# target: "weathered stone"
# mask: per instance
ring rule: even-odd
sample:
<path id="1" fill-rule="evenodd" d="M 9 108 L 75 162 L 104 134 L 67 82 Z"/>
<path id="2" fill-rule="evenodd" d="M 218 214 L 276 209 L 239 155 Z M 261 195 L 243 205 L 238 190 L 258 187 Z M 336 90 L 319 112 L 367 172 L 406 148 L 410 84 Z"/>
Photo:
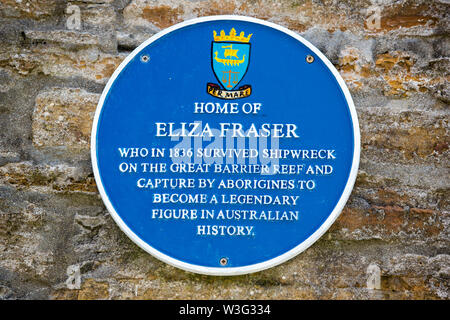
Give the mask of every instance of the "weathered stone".
<path id="1" fill-rule="evenodd" d="M 46 75 L 70 79 L 72 78 L 81 77 L 87 80 L 102 83 L 106 82 L 124 58 L 124 55 L 116 55 L 106 54 L 97 48 L 90 47 L 74 52 L 68 51 L 55 46 L 50 46 L 46 44 L 36 44 L 32 49 L 20 50 L 16 48 L 8 48 L 0 53 L 0 67 L 3 67 L 21 75 L 36 74 L 42 73 Z M 89 35 L 90 42 L 96 41 Z"/>
<path id="2" fill-rule="evenodd" d="M 362 110 L 359 114 L 360 124 L 363 129 L 362 136 L 362 148 L 370 152 L 372 148 L 380 149 L 384 152 L 398 151 L 401 157 L 399 158 L 397 153 L 395 162 L 402 162 L 402 160 L 419 159 L 424 159 L 428 162 L 434 159 L 446 162 L 447 157 L 448 145 L 450 141 L 448 126 L 448 118 L 445 112 L 432 112 L 402 107 L 396 110 L 392 108 L 378 107 Z"/>
<path id="3" fill-rule="evenodd" d="M 98 37 L 89 33 L 81 33 L 68 30 L 46 31 L 28 30 L 24 32 L 26 37 L 32 40 L 45 40 L 54 42 L 75 44 L 82 45 L 98 45 L 99 41 Z"/>
<path id="4" fill-rule="evenodd" d="M 56 11 L 59 5 L 58 0 L 24 0 L 20 1 L 12 0 L 2 0 L 0 3 L 0 15 L 3 16 L 15 18 L 24 18 L 39 19 L 48 17 L 56 13 Z"/>
<path id="5" fill-rule="evenodd" d="M 130 3 L 124 10 L 124 17 L 125 21 L 129 24 L 136 25 L 146 25 L 155 26 L 159 28 L 165 28 L 176 23 L 181 21 L 181 16 L 183 13 L 183 8 L 176 6 L 177 7 L 172 7 L 168 5 L 150 5 L 147 1 L 143 0 L 135 0 Z"/>
<path id="6" fill-rule="evenodd" d="M 373 73 L 371 69 L 371 60 L 361 52 L 358 48 L 350 47 L 345 47 L 339 54 L 339 60 L 338 69 L 341 75 L 346 82 L 351 88 L 355 90 L 360 89 L 363 85 L 365 77 L 366 78 L 373 76 Z"/>
<path id="7" fill-rule="evenodd" d="M 104 33 L 116 23 L 117 23 L 117 15 L 115 10 L 112 5 L 99 4 L 95 5 L 91 4 L 89 5 L 80 7 L 80 14 L 82 18 L 82 23 L 86 26 L 91 26 L 99 28 L 104 30 Z"/>
<path id="8" fill-rule="evenodd" d="M 329 235 L 331 238 L 364 240 L 365 239 L 404 240 L 413 240 L 425 238 L 430 241 L 439 237 L 444 228 L 444 224 L 440 221 L 444 217 L 439 217 L 438 213 L 431 209 L 410 208 L 406 208 L 396 205 L 392 205 L 380 206 L 374 205 L 368 210 L 364 210 L 357 208 L 346 208 L 333 226 Z M 331 235 L 334 231 L 339 235 Z"/>
<path id="9" fill-rule="evenodd" d="M 104 298 L 105 288 L 109 288 L 111 293 L 106 298 L 119 299 L 167 299 L 180 298 L 201 299 L 205 297 L 216 299 L 348 299 L 356 297 L 367 299 L 389 298 L 394 299 L 410 297 L 431 298 L 446 298 L 448 293 L 446 285 L 435 286 L 434 282 L 429 280 L 438 277 L 445 277 L 447 273 L 448 254 L 429 257 L 418 254 L 403 254 L 399 252 L 391 252 L 393 259 L 376 252 L 385 248 L 376 245 L 368 246 L 363 250 L 349 246 L 335 246 L 322 243 L 315 246 L 297 258 L 283 265 L 261 273 L 224 279 L 190 274 L 164 265 L 154 274 L 146 277 L 120 278 L 111 278 L 106 285 L 102 280 L 95 282 L 89 278 L 85 287 L 91 298 Z M 367 281 L 370 276 L 367 272 L 369 264 L 366 259 L 374 259 L 375 255 L 380 269 L 380 289 L 367 288 Z M 423 274 L 418 273 L 412 268 L 401 271 L 401 266 L 407 263 L 414 258 L 420 270 L 424 270 Z M 57 298 L 72 298 L 66 289 L 55 292 Z M 94 294 L 90 288 L 99 288 L 100 293 Z M 365 259 L 359 256 L 364 251 Z"/>
<path id="10" fill-rule="evenodd" d="M 138 28 L 132 28 L 128 27 L 126 31 L 119 31 L 116 33 L 116 37 L 118 44 L 118 48 L 126 50 L 132 50 L 137 47 L 142 43 L 152 36 L 157 31 L 156 28 L 153 30 L 145 30 L 143 31 Z"/>
<path id="11" fill-rule="evenodd" d="M 87 92 L 81 89 L 57 88 L 53 88 L 52 90 L 40 93 L 36 98 L 36 102 L 35 109 L 33 113 L 33 142 L 36 147 L 49 146 L 53 147 L 62 146 L 75 149 L 88 149 L 89 145 L 91 129 L 94 113 L 100 95 Z"/>
<path id="12" fill-rule="evenodd" d="M 416 27 L 425 27 L 431 29 L 435 27 L 438 20 L 438 15 L 435 14 L 439 12 L 438 5 L 430 1 L 402 1 L 399 3 L 394 5 L 384 6 L 381 13 L 380 26 L 380 30 L 387 31 L 404 28 L 404 29 Z"/>
<path id="13" fill-rule="evenodd" d="M 108 290 L 109 286 L 107 282 L 99 282 L 92 279 L 87 279 L 83 284 L 82 288 L 81 289 L 78 294 L 78 299 L 81 300 L 90 300 L 103 299 L 107 299 L 109 296 Z"/>
<path id="14" fill-rule="evenodd" d="M 367 1 L 363 0 L 323 1 L 270 0 L 266 1 L 85 0 L 73 3 L 50 0 L 1 0 L 0 6 L 0 125 L 5 130 L 0 130 L 0 299 L 394 299 L 449 299 L 450 241 L 449 135 L 448 130 L 449 100 L 448 0 L 401 0 Z M 93 115 L 101 92 L 112 73 L 131 50 L 160 30 L 191 18 L 219 14 L 235 14 L 252 16 L 280 24 L 297 32 L 320 49 L 335 66 L 348 85 L 357 108 L 361 131 L 361 162 L 355 187 L 344 210 L 328 232 L 308 250 L 282 265 L 255 274 L 233 277 L 215 277 L 198 275 L 176 269 L 154 258 L 135 245 L 115 224 L 98 195 L 89 160 L 89 141 Z M 81 28 L 68 30 L 68 4 L 80 7 Z M 379 27 L 375 15 L 380 12 Z"/>
<path id="15" fill-rule="evenodd" d="M 45 192 L 96 192 L 97 190 L 94 178 L 91 172 L 79 167 L 69 166 L 65 164 L 59 165 L 43 165 L 34 166 L 29 162 L 21 162 L 17 163 L 10 163 L 0 167 L 0 183 L 12 185 L 18 189 L 29 188 L 40 189 Z"/>

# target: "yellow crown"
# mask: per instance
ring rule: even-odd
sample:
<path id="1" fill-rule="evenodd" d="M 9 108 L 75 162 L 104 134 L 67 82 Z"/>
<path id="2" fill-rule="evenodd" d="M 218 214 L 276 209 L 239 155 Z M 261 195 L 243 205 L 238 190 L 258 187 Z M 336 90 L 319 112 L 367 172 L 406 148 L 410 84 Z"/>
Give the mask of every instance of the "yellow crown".
<path id="1" fill-rule="evenodd" d="M 220 30 L 220 35 L 217 35 L 217 31 L 213 31 L 214 39 L 214 41 L 232 41 L 248 43 L 249 42 L 252 35 L 253 34 L 249 34 L 248 37 L 245 37 L 243 30 L 238 37 L 236 34 L 237 34 L 235 29 L 233 28 L 232 28 L 229 35 L 225 34 L 224 30 Z"/>

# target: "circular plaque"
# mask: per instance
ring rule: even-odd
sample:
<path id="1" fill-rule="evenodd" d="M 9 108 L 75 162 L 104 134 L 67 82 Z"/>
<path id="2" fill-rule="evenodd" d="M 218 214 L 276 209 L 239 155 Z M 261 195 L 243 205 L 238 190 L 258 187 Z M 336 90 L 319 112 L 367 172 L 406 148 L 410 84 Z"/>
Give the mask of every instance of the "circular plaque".
<path id="1" fill-rule="evenodd" d="M 290 259 L 310 246 L 331 226 L 342 210 L 352 190 L 358 168 L 360 152 L 360 135 L 356 112 L 348 89 L 335 68 L 319 50 L 295 33 L 281 26 L 253 18 L 237 16 L 215 16 L 190 20 L 164 30 L 147 40 L 130 54 L 116 70 L 104 89 L 96 111 L 92 130 L 91 149 L 93 168 L 97 185 L 105 205 L 120 228 L 140 247 L 164 262 L 192 272 L 215 275 L 237 275 L 266 269 Z"/>

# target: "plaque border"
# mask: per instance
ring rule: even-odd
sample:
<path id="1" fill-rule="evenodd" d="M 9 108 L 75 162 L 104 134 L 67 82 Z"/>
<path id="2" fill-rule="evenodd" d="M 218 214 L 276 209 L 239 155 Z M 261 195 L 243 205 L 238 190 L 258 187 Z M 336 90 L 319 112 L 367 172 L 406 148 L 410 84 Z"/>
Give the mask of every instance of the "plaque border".
<path id="1" fill-rule="evenodd" d="M 271 22 L 251 17 L 236 15 L 217 15 L 191 19 L 174 25 L 159 32 L 148 39 L 131 52 L 116 69 L 104 88 L 95 112 L 91 134 L 91 154 L 92 166 L 96 183 L 102 199 L 112 217 L 121 230 L 136 244 L 145 251 L 162 261 L 168 264 L 184 270 L 205 275 L 224 276 L 241 275 L 261 271 L 283 263 L 291 259 L 307 249 L 325 233 L 339 216 L 347 201 L 353 188 L 357 175 L 360 159 L 360 133 L 357 113 L 350 93 L 343 79 L 329 60 L 316 47 L 296 33 L 284 27 Z M 339 200 L 329 216 L 317 230 L 305 240 L 290 250 L 274 258 L 255 264 L 239 267 L 208 267 L 187 263 L 169 256 L 157 250 L 141 239 L 130 229 L 116 212 L 105 191 L 98 168 L 97 155 L 97 131 L 99 118 L 106 98 L 112 85 L 126 65 L 146 47 L 151 43 L 171 32 L 184 27 L 200 23 L 220 20 L 230 20 L 250 22 L 266 26 L 281 31 L 299 41 L 311 50 L 316 56 L 322 60 L 335 77 L 343 93 L 348 105 L 353 125 L 354 143 L 352 166 L 345 188 Z"/>

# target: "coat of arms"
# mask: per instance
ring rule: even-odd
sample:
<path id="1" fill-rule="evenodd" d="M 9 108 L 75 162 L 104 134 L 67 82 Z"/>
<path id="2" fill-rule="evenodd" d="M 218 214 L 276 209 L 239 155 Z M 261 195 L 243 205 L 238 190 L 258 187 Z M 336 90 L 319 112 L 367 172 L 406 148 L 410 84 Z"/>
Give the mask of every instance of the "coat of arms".
<path id="1" fill-rule="evenodd" d="M 251 85 L 244 85 L 236 88 L 245 75 L 248 69 L 250 58 L 250 52 L 251 46 L 250 41 L 252 34 L 245 37 L 244 31 L 237 35 L 236 30 L 232 28 L 229 35 L 225 34 L 223 29 L 218 36 L 217 31 L 213 31 L 214 40 L 211 47 L 211 58 L 213 72 L 219 83 L 219 84 L 207 83 L 207 92 L 212 96 L 223 99 L 235 99 L 247 97 L 251 94 Z"/>

